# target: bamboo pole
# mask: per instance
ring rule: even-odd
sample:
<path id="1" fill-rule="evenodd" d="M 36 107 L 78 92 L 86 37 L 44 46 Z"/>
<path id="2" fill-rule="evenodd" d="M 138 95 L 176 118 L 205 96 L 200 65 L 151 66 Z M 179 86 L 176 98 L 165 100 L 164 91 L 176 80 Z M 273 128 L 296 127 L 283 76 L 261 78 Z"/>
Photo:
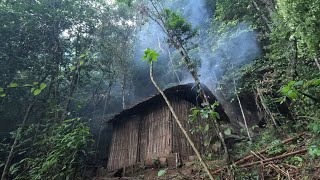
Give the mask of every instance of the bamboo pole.
<path id="1" fill-rule="evenodd" d="M 207 164 L 205 163 L 190 137 L 184 128 L 182 124 L 174 110 L 170 102 L 164 93 L 160 88 L 155 81 L 153 77 L 153 65 L 151 61 L 150 68 L 150 77 L 152 82 L 157 89 L 160 93 L 164 99 L 170 110 L 173 116 L 179 127 L 182 131 L 184 135 L 187 139 L 197 156 L 200 162 L 204 168 L 208 175 L 211 180 L 215 180 L 214 179 L 211 173 L 208 168 Z"/>

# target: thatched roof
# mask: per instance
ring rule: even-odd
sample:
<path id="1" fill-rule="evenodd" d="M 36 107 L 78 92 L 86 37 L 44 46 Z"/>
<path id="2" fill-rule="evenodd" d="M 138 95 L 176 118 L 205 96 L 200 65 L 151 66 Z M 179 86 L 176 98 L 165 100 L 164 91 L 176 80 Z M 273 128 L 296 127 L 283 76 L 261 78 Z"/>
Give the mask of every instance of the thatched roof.
<path id="1" fill-rule="evenodd" d="M 191 83 L 187 84 L 179 85 L 168 88 L 162 91 L 168 96 L 169 99 L 173 97 L 178 97 L 187 101 L 195 105 L 200 105 L 201 103 L 201 99 L 198 94 L 194 83 Z M 108 121 L 110 122 L 128 116 L 136 114 L 144 111 L 148 108 L 152 107 L 154 105 L 159 104 L 159 102 L 164 101 L 164 100 L 160 93 L 157 93 L 156 95 L 149 97 L 138 103 L 120 112 Z M 202 87 L 208 97 L 210 103 L 214 103 L 217 99 L 216 98 L 210 90 L 204 85 L 202 85 Z M 229 122 L 229 119 L 225 113 L 224 110 L 220 104 L 216 109 L 219 114 L 221 118 L 221 120 Z"/>

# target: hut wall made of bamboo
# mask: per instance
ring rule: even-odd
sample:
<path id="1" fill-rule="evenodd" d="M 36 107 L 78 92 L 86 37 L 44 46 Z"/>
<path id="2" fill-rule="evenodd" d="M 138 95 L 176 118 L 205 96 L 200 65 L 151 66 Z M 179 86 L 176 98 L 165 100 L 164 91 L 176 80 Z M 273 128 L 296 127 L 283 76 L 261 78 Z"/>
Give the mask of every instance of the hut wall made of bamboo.
<path id="1" fill-rule="evenodd" d="M 187 159 L 189 156 L 194 155 L 193 151 L 190 145 L 175 121 L 169 109 L 163 100 L 164 99 L 160 99 L 156 102 L 151 104 L 140 111 L 124 117 L 113 122 L 113 132 L 108 163 L 108 170 L 115 170 L 123 167 L 127 167 L 135 164 L 152 160 L 157 158 L 166 157 L 173 153 L 178 153 L 182 159 Z M 191 128 L 188 122 L 190 108 L 195 106 L 181 97 L 169 97 L 173 107 L 179 118 L 188 132 Z M 202 137 L 199 135 L 192 135 L 190 134 L 196 145 L 200 149 L 202 149 L 201 141 Z"/>

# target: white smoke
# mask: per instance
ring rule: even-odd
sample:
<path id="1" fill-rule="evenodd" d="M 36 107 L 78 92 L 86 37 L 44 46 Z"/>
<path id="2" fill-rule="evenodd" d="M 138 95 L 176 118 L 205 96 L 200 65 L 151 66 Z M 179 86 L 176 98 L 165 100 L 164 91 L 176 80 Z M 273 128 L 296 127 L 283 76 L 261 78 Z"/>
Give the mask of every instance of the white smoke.
<path id="1" fill-rule="evenodd" d="M 198 27 L 200 32 L 198 38 L 199 44 L 198 53 L 192 53 L 192 57 L 200 61 L 198 69 L 200 80 L 212 90 L 215 86 L 220 77 L 226 71 L 222 67 L 227 55 L 229 60 L 236 67 L 249 63 L 260 54 L 260 50 L 258 42 L 256 38 L 256 33 L 249 28 L 248 22 L 243 22 L 234 27 L 220 34 L 225 34 L 225 36 L 219 36 L 211 32 L 216 30 L 211 23 L 213 16 L 212 10 L 209 9 L 206 0 L 177 0 L 175 1 L 166 1 L 165 7 L 178 12 L 191 23 L 193 27 Z M 143 26 L 141 28 L 137 35 L 137 41 L 135 51 L 135 63 L 141 70 L 145 72 L 145 81 L 149 82 L 148 77 L 148 65 L 140 60 L 143 55 L 143 51 L 147 48 L 151 48 L 156 50 L 161 54 L 159 60 L 155 65 L 155 77 L 161 85 L 177 83 L 177 79 L 176 79 L 169 61 L 167 47 L 165 43 L 165 35 L 157 24 L 151 20 Z M 187 83 L 192 82 L 192 78 L 188 72 L 182 70 L 179 74 L 182 83 Z M 140 87 L 134 87 L 139 92 Z M 143 83 L 148 85 L 153 86 L 149 83 Z M 144 86 L 144 92 L 144 93 L 147 86 Z M 154 88 L 150 87 L 150 88 L 154 92 Z M 211 33 L 208 33 L 209 29 Z"/>

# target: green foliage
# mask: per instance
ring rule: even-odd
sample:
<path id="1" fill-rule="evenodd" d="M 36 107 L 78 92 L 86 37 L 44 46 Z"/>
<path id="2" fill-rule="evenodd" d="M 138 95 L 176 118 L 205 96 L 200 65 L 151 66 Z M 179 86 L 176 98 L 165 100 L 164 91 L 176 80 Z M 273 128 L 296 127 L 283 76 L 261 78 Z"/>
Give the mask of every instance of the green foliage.
<path id="1" fill-rule="evenodd" d="M 158 54 L 156 51 L 149 48 L 147 48 L 144 52 L 144 56 L 142 58 L 145 62 L 146 60 L 148 64 L 151 64 L 152 62 L 156 62 L 159 56 L 159 52 Z"/>
<path id="2" fill-rule="evenodd" d="M 167 37 L 169 45 L 170 45 L 176 48 L 178 47 L 177 44 L 184 45 L 188 44 L 188 40 L 189 40 L 197 35 L 198 31 L 197 29 L 193 29 L 191 24 L 183 17 L 178 13 L 169 9 L 164 9 L 162 13 L 160 14 L 163 19 L 164 22 L 164 26 L 167 32 L 168 37 Z"/>
<path id="3" fill-rule="evenodd" d="M 318 100 L 318 98 L 320 95 L 320 79 L 316 78 L 318 79 L 314 79 L 307 81 L 291 81 L 285 86 L 280 89 L 281 94 L 286 97 L 290 98 L 291 100 L 295 100 L 305 98 L 305 97 L 310 98 L 313 100 L 318 101 L 320 102 L 320 98 Z M 281 101 L 282 102 L 284 102 L 283 97 Z"/>
<path id="4" fill-rule="evenodd" d="M 218 0 L 216 3 L 215 20 L 213 26 L 210 30 L 210 34 L 220 34 L 225 40 L 230 39 L 228 35 L 229 30 L 238 32 L 236 25 L 244 22 L 250 25 L 250 31 L 255 29 L 262 51 L 262 57 L 245 66 L 240 67 L 230 68 L 230 59 L 234 59 L 228 54 L 221 52 L 224 62 L 222 68 L 227 72 L 220 84 L 220 89 L 226 94 L 232 83 L 231 79 L 235 76 L 238 83 L 239 96 L 244 95 L 253 94 L 257 89 L 260 93 L 256 97 L 259 103 L 259 96 L 263 98 L 261 100 L 268 109 L 275 120 L 281 124 L 281 127 L 287 135 L 293 131 L 305 131 L 312 137 L 307 140 L 309 155 L 314 158 L 318 157 L 320 105 L 319 107 L 320 98 L 319 79 L 320 73 L 315 61 L 315 59 L 319 59 L 320 51 L 319 21 L 320 17 L 320 0 L 288 0 L 268 1 L 232 0 Z M 244 155 L 255 149 L 260 149 L 264 147 L 269 147 L 267 150 L 268 154 L 273 156 L 284 151 L 288 147 L 280 144 L 279 136 L 284 136 L 275 133 L 271 126 L 267 126 L 263 133 L 260 133 L 252 145 L 244 142 L 236 144 L 234 150 L 237 156 Z M 296 156 L 289 160 L 291 164 L 304 166 L 304 158 Z M 242 172 L 235 174 L 242 179 L 249 177 L 250 172 Z M 213 43 L 214 50 L 219 50 L 219 43 Z"/>
<path id="5" fill-rule="evenodd" d="M 320 0 L 278 0 L 277 4 L 279 8 L 278 12 L 282 17 L 286 27 L 292 32 L 290 38 L 294 39 L 294 38 L 298 39 L 299 45 L 303 50 L 302 54 L 308 57 L 314 58 L 319 55 L 320 49 L 320 38 L 318 35 L 320 32 L 319 28 L 320 22 L 318 21 L 320 18 L 320 6 L 319 8 Z"/>
<path id="6" fill-rule="evenodd" d="M 232 129 L 230 128 L 228 128 L 224 130 L 224 134 L 227 136 L 230 136 L 232 133 Z"/>
<path id="7" fill-rule="evenodd" d="M 163 169 L 159 171 L 158 170 L 157 176 L 159 177 L 163 176 L 167 173 L 167 169 Z"/>
<path id="8" fill-rule="evenodd" d="M 31 87 L 31 91 L 35 97 L 36 96 L 39 95 L 42 91 L 42 90 L 46 88 L 47 85 L 43 83 L 42 82 L 39 86 L 37 82 L 35 86 L 37 86 L 32 88 Z"/>
<path id="9" fill-rule="evenodd" d="M 14 88 L 20 86 L 16 83 L 11 83 L 6 87 L 10 88 Z"/>
<path id="10" fill-rule="evenodd" d="M 318 119 L 317 119 L 313 120 L 313 121 L 309 123 L 308 127 L 311 131 L 312 132 L 317 135 L 320 135 L 320 120 Z"/>
<path id="11" fill-rule="evenodd" d="M 38 129 L 41 127 L 31 126 L 24 133 L 20 145 L 19 154 L 24 156 L 21 160 L 10 167 L 10 176 L 15 179 L 31 179 L 35 180 L 40 179 L 73 179 L 78 176 L 77 171 L 82 168 L 84 160 L 87 155 L 87 146 L 91 143 L 90 136 L 90 131 L 86 124 L 85 124 L 79 119 L 71 119 L 69 120 L 65 120 L 62 124 L 58 123 L 51 124 L 50 126 L 44 126 L 44 128 Z M 30 142 L 33 142 L 30 147 Z"/>
<path id="12" fill-rule="evenodd" d="M 201 108 L 195 107 L 190 109 L 192 113 L 189 117 L 190 117 L 190 122 L 195 123 L 198 119 L 198 114 L 199 116 L 200 114 L 201 118 L 206 119 L 216 120 L 220 118 L 219 114 L 215 111 L 219 104 L 220 103 L 216 102 L 212 104 L 204 107 L 205 108 Z"/>
<path id="13" fill-rule="evenodd" d="M 292 157 L 288 160 L 286 161 L 289 163 L 296 166 L 301 166 L 303 162 L 304 161 L 302 157 L 298 156 L 294 156 Z"/>
<path id="14" fill-rule="evenodd" d="M 276 140 L 272 141 L 270 145 L 267 149 L 267 151 L 266 151 L 268 155 L 276 155 L 285 151 L 285 149 L 283 145 L 280 140 Z"/>
<path id="15" fill-rule="evenodd" d="M 41 83 L 40 86 L 38 82 L 33 82 L 33 84 L 28 84 L 20 85 L 16 83 L 10 83 L 7 87 L 7 91 L 11 88 L 23 88 L 30 87 L 31 89 L 31 94 L 32 92 L 34 96 L 40 95 L 39 94 L 48 86 L 44 83 Z M 4 97 L 8 94 L 4 93 L 4 89 L 2 88 L 0 88 L 0 97 Z"/>
<path id="16" fill-rule="evenodd" d="M 222 145 L 218 142 L 213 142 L 215 137 L 213 135 L 215 130 L 213 125 L 213 121 L 217 121 L 220 117 L 218 112 L 214 110 L 219 106 L 218 102 L 214 102 L 216 103 L 202 107 L 204 108 L 195 107 L 190 109 L 191 113 L 191 115 L 189 115 L 189 123 L 192 124 L 191 128 L 190 130 L 191 134 L 199 133 L 203 135 L 205 137 L 204 138 L 203 142 L 205 146 L 214 145 L 218 150 L 221 146 Z"/>
<path id="17" fill-rule="evenodd" d="M 154 167 L 160 168 L 161 164 L 159 157 L 158 157 L 152 160 L 152 162 Z"/>
<path id="18" fill-rule="evenodd" d="M 311 145 L 308 149 L 308 153 L 310 154 L 312 158 L 319 158 L 320 156 L 320 149 L 319 145 Z"/>
<path id="19" fill-rule="evenodd" d="M 259 173 L 257 170 L 249 171 L 250 170 L 245 170 L 238 168 L 240 169 L 236 169 L 235 172 L 235 180 L 255 180 L 260 178 Z"/>

